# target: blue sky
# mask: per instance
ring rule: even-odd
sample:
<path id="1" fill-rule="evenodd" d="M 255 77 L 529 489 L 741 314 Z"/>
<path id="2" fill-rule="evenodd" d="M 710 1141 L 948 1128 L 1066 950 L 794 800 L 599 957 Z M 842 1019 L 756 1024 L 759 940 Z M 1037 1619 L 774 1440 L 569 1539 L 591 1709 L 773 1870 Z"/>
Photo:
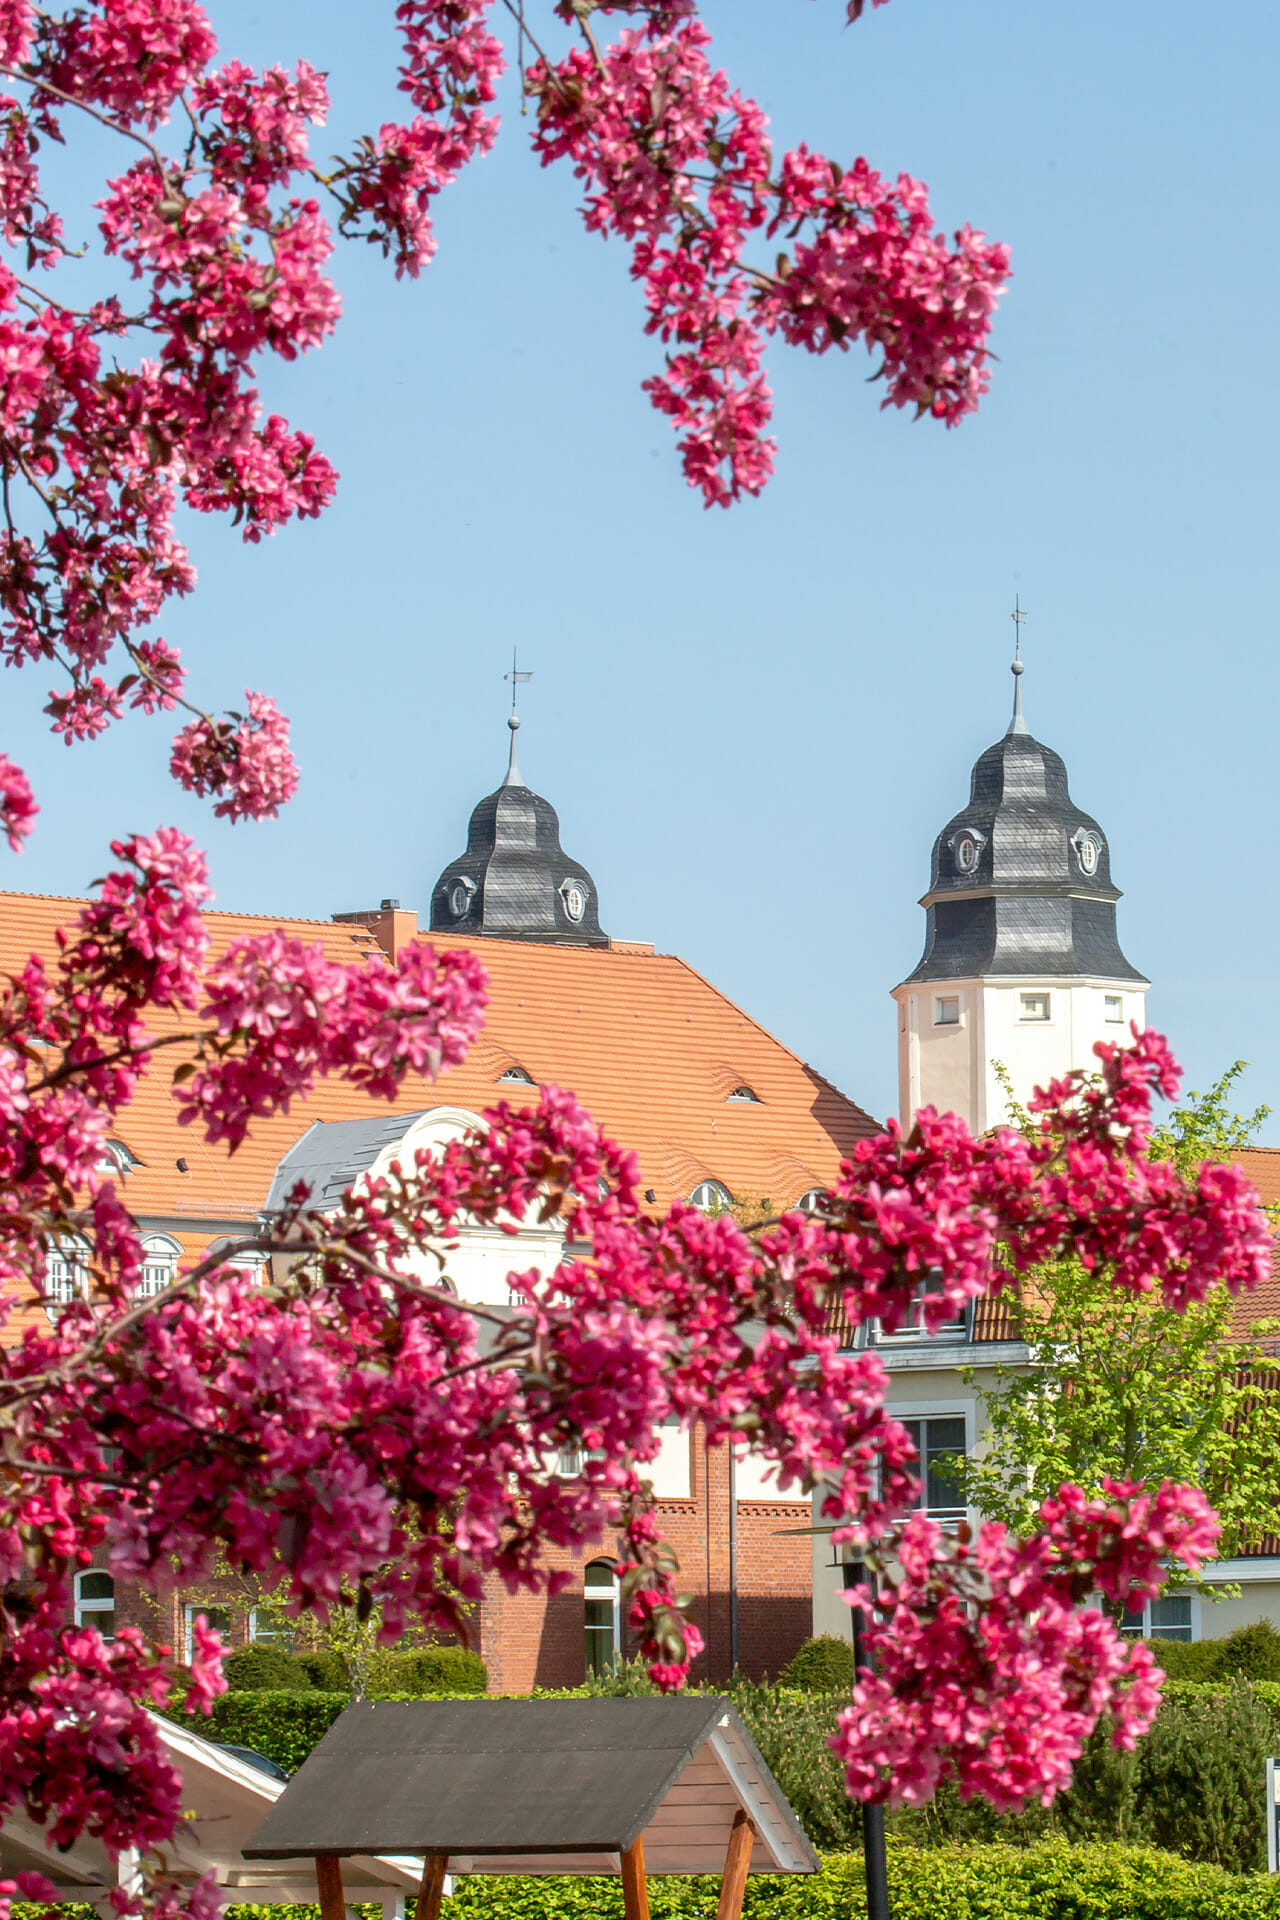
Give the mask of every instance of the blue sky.
<path id="1" fill-rule="evenodd" d="M 398 283 L 373 249 L 345 246 L 335 261 L 346 316 L 329 346 L 264 380 L 267 402 L 316 435 L 343 476 L 335 509 L 254 549 L 208 518 L 187 522 L 200 589 L 161 623 L 211 707 L 261 686 L 291 715 L 304 783 L 279 822 L 228 829 L 171 786 L 164 717 L 67 751 L 43 733 L 44 677 L 8 675 L 3 744 L 31 773 L 44 808 L 28 852 L 5 867 L 5 886 L 76 893 L 103 871 L 110 834 L 177 821 L 209 847 L 220 905 L 318 918 L 394 896 L 424 912 L 435 873 L 462 847 L 468 811 L 505 766 L 505 673 L 514 640 L 535 677 L 523 694 L 522 770 L 559 808 L 565 847 L 595 874 L 606 929 L 680 954 L 875 1114 L 896 1106 L 892 987 L 919 959 L 931 839 L 966 796 L 970 763 L 1006 726 L 1014 592 L 1027 608 L 1025 698 L 1032 730 L 1066 756 L 1075 797 L 1109 832 L 1125 952 L 1154 982 L 1148 1008 L 1200 1086 L 1238 1057 L 1253 1063 L 1244 1095 L 1280 1107 L 1275 778 L 1277 172 L 1273 101 L 1280 9 L 1256 0 L 1208 13 L 1184 0 L 1051 8 L 1016 0 L 897 0 L 845 31 L 841 0 L 706 0 L 718 56 L 771 113 L 776 139 L 924 178 L 942 226 L 968 221 L 1011 243 L 1016 276 L 997 322 L 993 391 L 958 432 L 880 412 L 866 357 L 771 352 L 780 451 L 776 478 L 760 501 L 708 514 L 681 482 L 670 432 L 639 390 L 656 361 L 622 251 L 582 232 L 570 177 L 536 167 L 509 88 L 501 143 L 439 204 L 439 256 L 419 281 Z M 391 0 L 212 0 L 222 51 L 256 62 L 304 57 L 330 72 L 335 112 L 323 154 L 394 112 Z M 59 179 L 81 222 L 103 176 L 66 161 Z"/>

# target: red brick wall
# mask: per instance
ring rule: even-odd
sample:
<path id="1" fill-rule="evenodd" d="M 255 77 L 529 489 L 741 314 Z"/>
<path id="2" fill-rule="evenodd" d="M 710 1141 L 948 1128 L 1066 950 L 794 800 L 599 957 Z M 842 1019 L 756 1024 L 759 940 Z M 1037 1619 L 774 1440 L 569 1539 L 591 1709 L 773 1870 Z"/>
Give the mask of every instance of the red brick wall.
<path id="1" fill-rule="evenodd" d="M 737 1665 L 752 1679 L 778 1673 L 811 1632 L 811 1540 L 787 1531 L 810 1524 L 809 1502 L 752 1500 L 738 1502 L 737 1549 Z M 564 1552 L 548 1555 L 548 1565 L 575 1571 L 574 1586 L 555 1596 L 509 1595 L 495 1578 L 486 1582 L 477 1643 L 489 1670 L 491 1693 L 522 1693 L 537 1688 L 580 1685 L 586 1669 L 582 1570 L 589 1559 L 617 1555 L 619 1540 L 611 1533 L 602 1545 L 579 1557 Z M 691 1679 L 723 1683 L 730 1677 L 733 1632 L 730 1581 L 728 1456 L 724 1447 L 707 1452 L 698 1435 L 693 1440 L 691 1499 L 659 1501 L 656 1512 L 663 1532 L 680 1559 L 680 1587 L 694 1595 L 690 1613 L 708 1645 L 692 1670 Z M 623 1622 L 623 1653 L 631 1652 L 631 1639 Z"/>

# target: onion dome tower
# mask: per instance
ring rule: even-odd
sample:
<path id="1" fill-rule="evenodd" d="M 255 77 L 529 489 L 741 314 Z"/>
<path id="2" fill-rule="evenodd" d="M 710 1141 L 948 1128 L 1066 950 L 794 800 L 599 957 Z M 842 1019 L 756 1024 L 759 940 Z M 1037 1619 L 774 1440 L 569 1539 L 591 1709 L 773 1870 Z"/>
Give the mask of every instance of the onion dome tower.
<path id="1" fill-rule="evenodd" d="M 478 803 L 471 816 L 466 851 L 444 868 L 433 889 L 430 912 L 430 931 L 579 946 L 609 947 L 609 938 L 599 925 L 596 885 L 584 866 L 563 854 L 558 817 L 552 805 L 526 785 L 518 768 L 516 735 L 521 724 L 515 710 L 513 689 L 509 767 L 500 787 Z"/>
<path id="2" fill-rule="evenodd" d="M 898 1005 L 900 1114 L 905 1127 L 922 1105 L 957 1112 L 979 1133 L 1007 1119 L 1007 1103 L 996 1064 L 1007 1073 L 1018 1101 L 1068 1069 L 1093 1067 L 1095 1042 L 1127 1039 L 1131 1020 L 1144 1025 L 1146 980 L 1126 959 L 1119 945 L 1108 842 L 1099 824 L 1072 802 L 1064 760 L 1032 736 L 1023 717 L 1021 690 L 1022 660 L 1015 656 L 1013 714 L 1005 737 L 981 755 L 972 771 L 969 804 L 948 822 L 934 843 L 929 891 L 921 901 L 927 917 L 924 957 L 893 994 Z"/>

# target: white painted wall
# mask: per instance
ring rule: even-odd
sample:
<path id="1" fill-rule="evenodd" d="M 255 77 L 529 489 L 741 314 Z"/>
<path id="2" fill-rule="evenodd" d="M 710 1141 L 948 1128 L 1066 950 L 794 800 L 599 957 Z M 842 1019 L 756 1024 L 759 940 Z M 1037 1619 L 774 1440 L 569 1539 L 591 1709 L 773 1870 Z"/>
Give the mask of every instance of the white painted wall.
<path id="1" fill-rule="evenodd" d="M 1095 1068 L 1094 1044 L 1128 1040 L 1132 1020 L 1145 1027 L 1145 986 L 1099 978 L 1019 977 L 903 984 L 893 991 L 897 1005 L 900 1118 L 905 1129 L 922 1105 L 959 1114 L 977 1134 L 1008 1120 L 1007 1106 L 993 1064 L 1000 1061 L 1010 1075 L 1017 1097 L 1024 1103 L 1036 1087 L 1075 1068 Z M 1049 1019 L 1027 1019 L 1025 997 L 1048 995 Z M 959 999 L 959 1024 L 941 1022 L 939 1002 Z M 1120 1001 L 1119 1018 L 1109 1002 Z"/>

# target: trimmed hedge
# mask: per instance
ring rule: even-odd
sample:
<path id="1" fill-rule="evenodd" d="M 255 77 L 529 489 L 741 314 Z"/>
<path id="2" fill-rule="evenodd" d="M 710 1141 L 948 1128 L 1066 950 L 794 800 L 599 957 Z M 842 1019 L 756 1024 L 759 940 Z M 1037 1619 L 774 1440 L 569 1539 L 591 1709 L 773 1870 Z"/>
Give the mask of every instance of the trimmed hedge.
<path id="1" fill-rule="evenodd" d="M 1234 1876 L 1212 1867 L 1194 1866 L 1159 1850 L 1106 1846 L 1074 1847 L 1061 1841 L 1026 1849 L 986 1846 L 919 1851 L 894 1846 L 888 1863 L 893 1920 L 1005 1920 L 1018 1915 L 1032 1920 L 1280 1920 L 1280 1886 Z M 619 1881 L 549 1879 L 473 1879 L 460 1882 L 445 1912 L 454 1920 L 622 1920 L 622 1899 Z M 747 1880 L 744 1920 L 843 1920 L 865 1909 L 863 1866 L 858 1854 L 828 1857 L 817 1876 L 762 1876 Z M 649 1883 L 652 1920 L 715 1920 L 719 1885 L 713 1878 L 659 1879 Z"/>
<path id="2" fill-rule="evenodd" d="M 921 1851 L 894 1846 L 888 1858 L 893 1920 L 1280 1920 L 1280 1886 L 1263 1877 L 1238 1877 L 1215 1867 L 1192 1865 L 1160 1850 L 1116 1845 L 1077 1846 L 1053 1840 L 1025 1849 L 991 1845 Z M 460 1880 L 444 1909 L 445 1920 L 623 1920 L 621 1881 L 615 1878 L 475 1878 Z M 747 1881 L 744 1920 L 844 1920 L 865 1910 L 864 1875 L 860 1855 L 829 1855 L 817 1876 L 754 1876 Z M 652 1920 L 715 1920 L 719 1883 L 711 1877 L 661 1878 L 648 1883 Z M 231 1920 L 318 1920 L 318 1907 L 268 1908 L 230 1907 Z M 36 1909 L 14 1908 L 19 1920 L 35 1920 Z"/>
<path id="3" fill-rule="evenodd" d="M 1237 1629 L 1223 1638 L 1184 1643 L 1162 1641 L 1152 1642 L 1152 1649 L 1170 1679 L 1197 1681 L 1228 1681 L 1237 1677 L 1255 1681 L 1280 1683 L 1280 1634 L 1268 1620 L 1258 1620 Z"/>
<path id="4" fill-rule="evenodd" d="M 779 1676 L 778 1686 L 809 1691 L 832 1691 L 852 1687 L 854 1671 L 853 1647 L 848 1640 L 829 1634 L 807 1640 Z"/>
<path id="5" fill-rule="evenodd" d="M 372 1699 L 392 1696 L 431 1697 L 444 1693 L 464 1695 L 485 1694 L 489 1679 L 484 1662 L 475 1652 L 455 1644 L 375 1650 L 366 1661 L 365 1693 Z M 231 1692 L 272 1690 L 351 1692 L 347 1663 L 333 1650 L 295 1654 L 270 1644 L 256 1643 L 236 1650 L 226 1658 L 224 1670 Z"/>

